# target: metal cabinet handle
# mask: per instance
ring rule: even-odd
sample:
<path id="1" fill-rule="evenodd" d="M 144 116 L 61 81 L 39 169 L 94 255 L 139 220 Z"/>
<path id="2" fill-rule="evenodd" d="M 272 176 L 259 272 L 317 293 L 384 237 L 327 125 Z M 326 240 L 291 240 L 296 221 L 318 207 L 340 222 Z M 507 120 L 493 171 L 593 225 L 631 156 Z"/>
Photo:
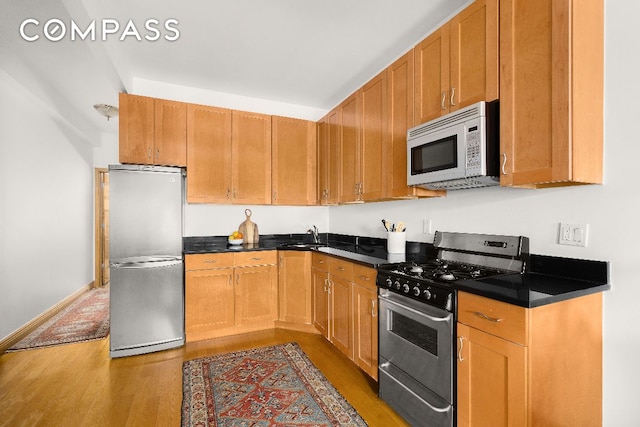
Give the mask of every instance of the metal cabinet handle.
<path id="1" fill-rule="evenodd" d="M 371 316 L 373 317 L 377 317 L 376 302 L 377 301 L 372 299 L 371 302 Z"/>
<path id="2" fill-rule="evenodd" d="M 216 260 L 207 259 L 202 262 L 206 263 L 210 263 L 212 264 L 217 262 L 217 260 Z"/>
<path id="3" fill-rule="evenodd" d="M 235 188 L 233 191 L 233 198 L 237 198 L 237 191 Z"/>
<path id="4" fill-rule="evenodd" d="M 502 321 L 504 319 L 500 318 L 494 318 L 487 315 L 481 312 L 476 311 L 472 313 L 475 315 L 491 322 L 497 323 Z"/>
<path id="5" fill-rule="evenodd" d="M 152 155 L 152 150 L 153 149 L 149 148 L 148 147 L 147 154 L 148 159 L 151 159 Z"/>
<path id="6" fill-rule="evenodd" d="M 277 200 L 277 191 L 274 191 L 273 194 L 273 199 L 274 201 Z"/>
<path id="7" fill-rule="evenodd" d="M 455 106 L 456 105 L 455 100 L 455 87 L 452 87 L 451 90 L 450 104 L 451 106 Z"/>
<path id="8" fill-rule="evenodd" d="M 366 281 L 370 281 L 371 279 L 370 277 L 362 275 L 360 275 L 359 278 Z"/>
<path id="9" fill-rule="evenodd" d="M 160 151 L 158 148 L 156 151 L 156 160 L 159 159 L 160 155 Z"/>
<path id="10" fill-rule="evenodd" d="M 229 188 L 227 189 L 226 198 L 229 199 L 231 194 L 231 189 Z"/>
<path id="11" fill-rule="evenodd" d="M 464 342 L 464 338 L 463 336 L 459 336 L 458 338 L 459 342 L 458 356 L 458 360 L 461 362 L 465 360 L 464 359 L 462 356 L 462 351 Z"/>
<path id="12" fill-rule="evenodd" d="M 345 271 L 344 267 L 340 266 L 339 267 L 338 265 L 337 270 L 341 271 Z"/>
<path id="13" fill-rule="evenodd" d="M 505 153 L 503 153 L 503 160 L 501 170 L 502 168 L 502 173 L 503 175 L 507 175 L 506 168 L 507 158 L 507 154 Z"/>
<path id="14" fill-rule="evenodd" d="M 239 274 L 237 274 L 236 277 L 236 284 L 239 284 Z"/>
<path id="15" fill-rule="evenodd" d="M 328 294 L 331 294 L 331 287 L 332 283 L 331 281 L 327 279 L 327 290 Z"/>
<path id="16" fill-rule="evenodd" d="M 260 260 L 263 258 L 261 257 L 252 257 L 251 260 L 256 261 Z"/>
<path id="17" fill-rule="evenodd" d="M 446 93 L 444 90 L 442 93 L 441 104 L 441 108 L 442 110 L 446 110 L 446 104 L 445 106 L 446 98 Z"/>
<path id="18" fill-rule="evenodd" d="M 232 286 L 233 285 L 232 280 L 232 275 L 229 275 L 229 286 Z"/>

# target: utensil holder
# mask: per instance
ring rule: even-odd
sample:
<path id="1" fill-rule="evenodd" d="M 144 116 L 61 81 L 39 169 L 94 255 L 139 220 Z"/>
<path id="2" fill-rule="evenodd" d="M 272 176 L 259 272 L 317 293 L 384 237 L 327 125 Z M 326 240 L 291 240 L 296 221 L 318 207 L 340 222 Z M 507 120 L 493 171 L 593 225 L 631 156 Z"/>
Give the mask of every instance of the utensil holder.
<path id="1" fill-rule="evenodd" d="M 405 253 L 406 249 L 406 232 L 387 232 L 387 253 Z"/>

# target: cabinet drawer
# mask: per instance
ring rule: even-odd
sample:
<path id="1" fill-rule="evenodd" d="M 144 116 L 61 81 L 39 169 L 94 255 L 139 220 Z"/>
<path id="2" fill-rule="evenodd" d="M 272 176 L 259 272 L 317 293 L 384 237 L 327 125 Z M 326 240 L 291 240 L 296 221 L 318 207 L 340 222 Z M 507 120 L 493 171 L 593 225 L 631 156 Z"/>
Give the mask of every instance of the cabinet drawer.
<path id="1" fill-rule="evenodd" d="M 322 271 L 328 272 L 329 268 L 329 258 L 327 255 L 316 253 L 312 253 L 312 268 L 314 268 L 318 269 Z"/>
<path id="2" fill-rule="evenodd" d="M 458 322 L 462 323 L 491 334 L 522 345 L 527 345 L 528 339 L 528 310 L 525 308 L 464 292 L 458 292 Z"/>
<path id="3" fill-rule="evenodd" d="M 345 279 L 349 281 L 353 281 L 353 263 L 338 258 L 331 257 L 329 260 L 329 273 L 335 276 Z"/>
<path id="4" fill-rule="evenodd" d="M 233 267 L 234 259 L 234 253 L 207 253 L 205 254 L 189 254 L 185 256 L 185 271 L 227 268 Z"/>
<path id="5" fill-rule="evenodd" d="M 353 270 L 354 282 L 368 289 L 375 291 L 377 290 L 376 283 L 376 278 L 377 272 L 375 269 L 367 267 L 357 264 L 353 264 Z"/>
<path id="6" fill-rule="evenodd" d="M 235 253 L 235 266 L 238 267 L 248 266 L 263 265 L 269 265 L 277 263 L 277 251 L 255 251 L 239 252 Z"/>

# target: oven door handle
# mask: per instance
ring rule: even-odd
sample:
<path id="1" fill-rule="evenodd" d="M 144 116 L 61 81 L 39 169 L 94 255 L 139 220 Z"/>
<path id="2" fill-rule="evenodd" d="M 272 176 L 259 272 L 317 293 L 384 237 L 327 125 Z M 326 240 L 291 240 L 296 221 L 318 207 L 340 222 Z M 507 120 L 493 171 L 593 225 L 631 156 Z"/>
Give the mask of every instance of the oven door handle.
<path id="1" fill-rule="evenodd" d="M 444 317 L 436 317 L 422 311 L 397 302 L 391 299 L 392 295 L 386 295 L 382 294 L 379 298 L 385 302 L 394 306 L 401 310 L 405 310 L 426 318 L 434 322 L 451 322 L 452 314 L 447 312 L 447 315 Z"/>

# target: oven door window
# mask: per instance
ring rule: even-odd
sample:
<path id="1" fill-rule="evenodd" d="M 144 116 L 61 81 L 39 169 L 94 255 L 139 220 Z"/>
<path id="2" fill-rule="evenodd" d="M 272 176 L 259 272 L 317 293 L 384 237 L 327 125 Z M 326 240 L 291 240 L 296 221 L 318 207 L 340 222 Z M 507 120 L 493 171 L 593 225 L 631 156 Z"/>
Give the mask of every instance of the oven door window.
<path id="1" fill-rule="evenodd" d="M 457 133 L 435 141 L 431 141 L 421 145 L 411 148 L 411 175 L 417 175 L 425 173 L 454 169 L 458 167 Z"/>
<path id="2" fill-rule="evenodd" d="M 392 312 L 390 326 L 390 331 L 405 340 L 410 342 L 415 345 L 437 357 L 438 355 L 438 331 L 422 323 L 416 321 L 396 312 Z"/>

